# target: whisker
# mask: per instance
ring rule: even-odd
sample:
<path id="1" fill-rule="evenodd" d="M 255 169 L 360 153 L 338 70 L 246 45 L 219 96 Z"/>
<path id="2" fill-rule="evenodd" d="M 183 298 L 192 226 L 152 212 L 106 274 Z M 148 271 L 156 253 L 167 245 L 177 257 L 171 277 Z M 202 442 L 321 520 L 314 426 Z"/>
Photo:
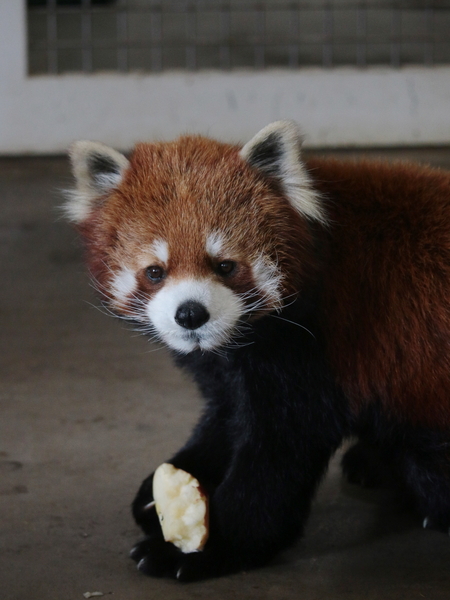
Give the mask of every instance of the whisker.
<path id="1" fill-rule="evenodd" d="M 312 332 L 304 326 L 291 320 L 285 318 L 278 315 L 270 314 L 269 316 L 273 318 L 279 319 L 288 323 L 295 325 L 300 328 L 304 330 L 308 333 L 315 339 L 317 339 L 316 338 Z"/>

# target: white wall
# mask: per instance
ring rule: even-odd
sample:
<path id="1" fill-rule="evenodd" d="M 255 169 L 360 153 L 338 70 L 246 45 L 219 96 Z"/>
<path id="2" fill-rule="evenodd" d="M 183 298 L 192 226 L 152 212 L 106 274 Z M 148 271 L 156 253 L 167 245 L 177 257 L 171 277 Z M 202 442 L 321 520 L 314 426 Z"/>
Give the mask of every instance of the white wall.
<path id="1" fill-rule="evenodd" d="M 125 150 L 139 140 L 168 139 L 185 132 L 197 132 L 232 141 L 245 141 L 266 123 L 282 118 L 293 118 L 302 125 L 308 145 L 312 147 L 440 144 L 450 144 L 450 67 L 388 69 L 382 68 L 360 70 L 353 68 L 254 71 L 225 73 L 205 72 L 191 74 L 172 72 L 158 75 L 112 74 L 46 76 L 26 77 L 26 44 L 25 3 L 17 0 L 0 0 L 0 154 L 49 153 L 64 151 L 71 141 L 82 138 L 96 139 Z"/>

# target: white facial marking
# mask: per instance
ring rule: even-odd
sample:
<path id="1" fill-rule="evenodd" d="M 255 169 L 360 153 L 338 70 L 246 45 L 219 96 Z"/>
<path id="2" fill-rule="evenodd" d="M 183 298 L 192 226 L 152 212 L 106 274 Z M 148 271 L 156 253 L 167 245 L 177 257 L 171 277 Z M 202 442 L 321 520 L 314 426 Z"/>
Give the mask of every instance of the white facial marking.
<path id="1" fill-rule="evenodd" d="M 280 287 L 282 277 L 276 265 L 272 262 L 261 255 L 253 264 L 253 275 L 256 285 L 261 292 L 277 307 L 281 302 Z"/>
<path id="2" fill-rule="evenodd" d="M 115 299 L 120 302 L 124 302 L 128 300 L 129 296 L 135 292 L 137 285 L 135 274 L 132 270 L 124 266 L 118 273 L 116 273 L 110 285 L 111 292 L 114 298 Z"/>
<path id="3" fill-rule="evenodd" d="M 228 288 L 216 281 L 207 279 L 198 280 L 192 279 L 183 279 L 165 285 L 147 304 L 147 315 L 160 337 L 169 347 L 183 353 L 187 353 L 199 348 L 203 350 L 210 350 L 219 347 L 228 341 L 233 332 L 235 326 L 244 311 L 244 305 L 241 299 Z M 176 323 L 175 316 L 180 305 L 189 300 L 201 303 L 207 310 L 210 316 L 209 320 L 197 329 L 193 330 L 186 329 Z"/>
<path id="4" fill-rule="evenodd" d="M 212 258 L 219 256 L 223 248 L 223 242 L 224 244 L 223 235 L 219 232 L 214 232 L 208 236 L 206 242 L 206 251 L 208 255 Z"/>
<path id="5" fill-rule="evenodd" d="M 169 259 L 169 254 L 168 243 L 164 240 L 158 239 L 153 242 L 151 246 L 151 251 L 159 262 L 163 264 L 167 264 Z"/>
<path id="6" fill-rule="evenodd" d="M 157 239 L 151 244 L 143 247 L 137 258 L 137 267 L 143 269 L 151 265 L 160 265 L 166 267 L 169 259 L 169 254 L 168 243 L 162 239 Z"/>

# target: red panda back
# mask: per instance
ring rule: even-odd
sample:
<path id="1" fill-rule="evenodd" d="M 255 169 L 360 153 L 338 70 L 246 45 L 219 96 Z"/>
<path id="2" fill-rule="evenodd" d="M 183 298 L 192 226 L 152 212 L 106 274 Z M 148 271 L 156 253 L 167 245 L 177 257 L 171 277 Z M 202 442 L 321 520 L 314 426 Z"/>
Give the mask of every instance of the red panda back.
<path id="1" fill-rule="evenodd" d="M 424 426 L 449 427 L 450 421 L 450 173 L 410 164 L 358 163 L 343 163 L 328 159 L 312 159 L 308 165 L 317 186 L 326 199 L 332 232 L 324 277 L 323 316 L 331 362 L 340 383 L 355 405 L 360 407 L 372 401 L 380 401 L 387 413 Z"/>

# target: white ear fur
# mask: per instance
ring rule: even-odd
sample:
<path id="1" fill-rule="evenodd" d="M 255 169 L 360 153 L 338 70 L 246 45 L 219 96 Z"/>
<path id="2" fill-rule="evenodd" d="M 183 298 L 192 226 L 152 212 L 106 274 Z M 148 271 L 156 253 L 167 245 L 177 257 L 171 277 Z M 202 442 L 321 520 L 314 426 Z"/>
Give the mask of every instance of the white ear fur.
<path id="1" fill-rule="evenodd" d="M 314 190 L 310 177 L 305 168 L 301 159 L 302 136 L 298 126 L 294 121 L 278 121 L 268 125 L 253 137 L 249 142 L 244 145 L 240 152 L 241 157 L 254 167 L 262 172 L 279 180 L 286 196 L 290 203 L 302 216 L 325 223 L 326 219 L 321 203 L 319 194 Z"/>
<path id="2" fill-rule="evenodd" d="M 88 141 L 77 141 L 70 147 L 69 154 L 76 183 L 76 189 L 68 192 L 68 201 L 65 206 L 65 213 L 72 222 L 80 223 L 88 217 L 96 201 L 112 189 L 118 186 L 122 180 L 125 171 L 129 165 L 127 158 L 122 154 L 111 148 L 101 143 Z"/>

